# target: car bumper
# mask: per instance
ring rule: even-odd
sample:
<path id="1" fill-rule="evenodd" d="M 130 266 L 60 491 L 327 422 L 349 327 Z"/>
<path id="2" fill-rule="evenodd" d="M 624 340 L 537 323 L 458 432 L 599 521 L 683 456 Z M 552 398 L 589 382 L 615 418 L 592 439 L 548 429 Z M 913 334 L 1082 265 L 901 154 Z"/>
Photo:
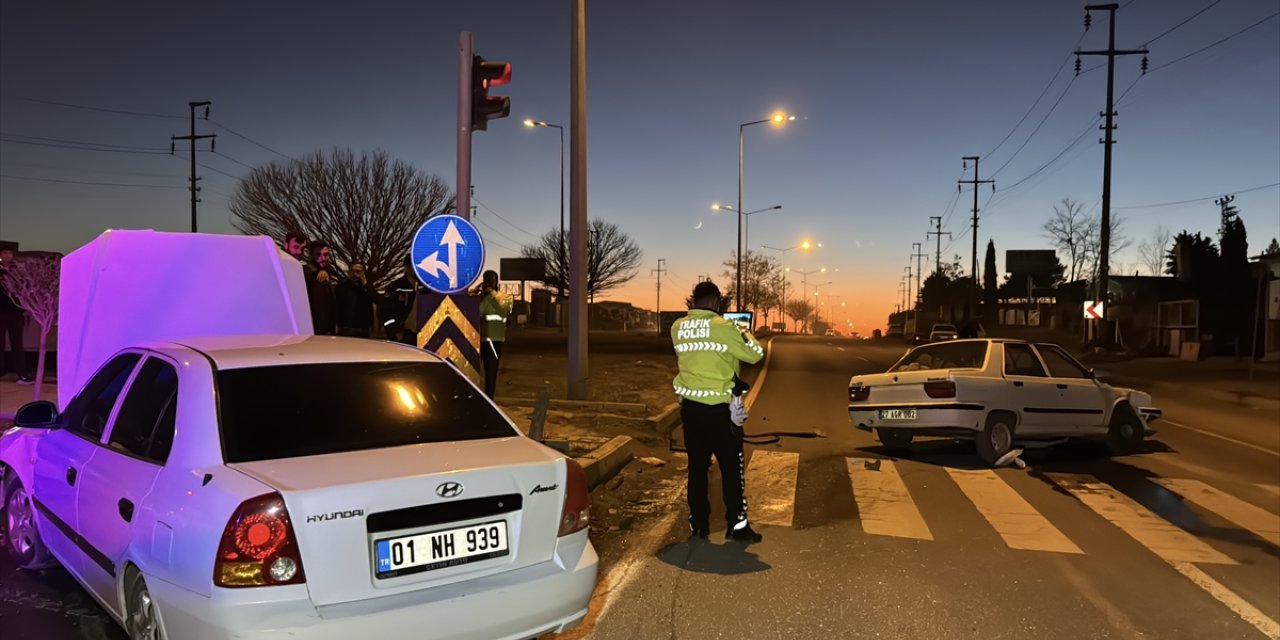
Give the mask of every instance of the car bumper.
<path id="1" fill-rule="evenodd" d="M 848 408 L 851 422 L 856 428 L 866 431 L 883 428 L 909 430 L 924 435 L 935 435 L 945 437 L 968 436 L 982 428 L 982 422 L 986 413 L 984 405 L 969 403 L 950 402 L 944 403 L 892 404 L 872 404 L 864 405 L 850 404 Z M 915 420 L 880 420 L 880 411 L 893 409 L 914 409 L 917 416 Z"/>
<path id="2" fill-rule="evenodd" d="M 1162 410 L 1154 407 L 1139 407 L 1138 412 L 1144 420 L 1148 424 L 1162 418 Z"/>
<path id="3" fill-rule="evenodd" d="M 560 539 L 554 560 L 461 584 L 447 585 L 418 592 L 319 607 L 312 605 L 305 584 L 251 589 L 215 589 L 210 598 L 159 580 L 148 580 L 148 587 L 158 608 L 167 637 L 185 640 L 279 640 L 303 637 L 313 640 L 348 640 L 352 638 L 444 638 L 464 640 L 518 640 L 569 629 L 584 620 L 596 581 L 599 559 L 585 531 Z"/>

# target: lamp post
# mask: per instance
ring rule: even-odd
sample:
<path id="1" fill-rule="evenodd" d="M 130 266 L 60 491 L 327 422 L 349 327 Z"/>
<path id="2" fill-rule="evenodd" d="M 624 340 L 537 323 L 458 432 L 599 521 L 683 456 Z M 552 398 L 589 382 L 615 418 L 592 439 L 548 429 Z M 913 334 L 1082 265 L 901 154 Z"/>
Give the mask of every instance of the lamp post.
<path id="1" fill-rule="evenodd" d="M 747 219 L 752 215 L 760 213 L 782 209 L 781 204 L 752 211 L 742 212 L 739 208 L 719 203 L 712 203 L 713 212 L 728 211 L 738 213 L 738 241 L 736 255 L 737 310 L 742 311 L 744 307 L 742 297 L 743 286 L 742 273 L 742 263 L 747 230 Z"/>
<path id="2" fill-rule="evenodd" d="M 787 284 L 787 280 L 785 275 L 787 271 L 784 264 L 786 253 L 797 248 L 807 251 L 814 247 L 814 243 L 804 240 L 800 244 L 785 248 L 779 248 L 761 244 L 760 248 L 779 252 L 780 256 L 780 270 L 783 274 L 782 293 L 781 298 L 782 314 L 785 319 L 787 297 L 786 294 Z M 817 248 L 822 248 L 822 243 L 816 243 Z"/>
<path id="3" fill-rule="evenodd" d="M 743 211 L 744 153 L 744 140 L 746 127 L 760 124 L 769 123 L 779 126 L 795 120 L 795 116 L 778 113 L 767 119 L 748 122 L 740 125 L 739 130 L 738 187 L 736 208 L 739 212 Z M 744 229 L 744 215 L 740 215 L 738 219 L 737 262 L 737 310 L 742 312 L 742 275 L 741 268 L 743 248 L 745 244 Z"/>
<path id="4" fill-rule="evenodd" d="M 559 132 L 560 210 L 560 231 L 558 241 L 558 253 L 557 258 L 561 272 L 559 294 L 560 299 L 563 300 L 564 294 L 564 283 L 567 279 L 568 274 L 565 264 L 566 260 L 565 251 L 565 202 L 564 179 L 564 130 L 562 126 L 532 119 L 525 119 L 524 123 L 526 127 L 533 128 L 537 127 L 556 128 Z"/>

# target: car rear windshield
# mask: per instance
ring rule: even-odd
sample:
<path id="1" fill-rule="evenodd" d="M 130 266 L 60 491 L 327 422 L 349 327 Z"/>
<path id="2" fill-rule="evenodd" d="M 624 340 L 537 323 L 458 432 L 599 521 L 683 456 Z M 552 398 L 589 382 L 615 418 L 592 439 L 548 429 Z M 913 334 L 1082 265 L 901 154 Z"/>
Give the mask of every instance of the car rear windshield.
<path id="1" fill-rule="evenodd" d="M 261 367 L 219 371 L 217 375 L 221 436 L 225 462 L 234 463 L 346 452 L 426 443 L 508 437 L 517 434 L 508 421 L 471 385 L 444 363 L 409 362 L 405 363 L 333 363 Z"/>
<path id="2" fill-rule="evenodd" d="M 962 368 L 981 368 L 984 364 L 989 343 L 982 341 L 973 342 L 953 342 L 922 346 L 911 351 L 889 371 L 893 372 Z"/>

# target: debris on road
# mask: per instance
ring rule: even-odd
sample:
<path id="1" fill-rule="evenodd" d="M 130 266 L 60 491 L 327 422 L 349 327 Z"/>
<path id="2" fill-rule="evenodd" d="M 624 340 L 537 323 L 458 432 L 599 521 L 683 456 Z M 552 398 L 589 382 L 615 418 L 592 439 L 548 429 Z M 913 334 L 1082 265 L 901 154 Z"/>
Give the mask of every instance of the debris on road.
<path id="1" fill-rule="evenodd" d="M 662 467 L 666 465 L 666 461 L 656 457 L 649 456 L 639 458 L 639 461 L 648 465 L 655 467 Z"/>

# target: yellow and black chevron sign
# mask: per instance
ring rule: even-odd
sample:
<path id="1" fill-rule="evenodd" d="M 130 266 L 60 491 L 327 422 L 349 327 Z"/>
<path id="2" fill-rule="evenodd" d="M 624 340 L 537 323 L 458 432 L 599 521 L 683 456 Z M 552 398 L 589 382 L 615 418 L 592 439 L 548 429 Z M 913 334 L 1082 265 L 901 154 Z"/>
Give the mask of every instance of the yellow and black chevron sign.
<path id="1" fill-rule="evenodd" d="M 427 318 L 417 336 L 417 347 L 433 352 L 452 363 L 476 383 L 482 384 L 480 353 L 481 336 L 478 327 L 480 320 L 480 297 L 461 294 L 448 295 L 432 292 L 421 294 L 417 297 L 417 318 Z"/>

